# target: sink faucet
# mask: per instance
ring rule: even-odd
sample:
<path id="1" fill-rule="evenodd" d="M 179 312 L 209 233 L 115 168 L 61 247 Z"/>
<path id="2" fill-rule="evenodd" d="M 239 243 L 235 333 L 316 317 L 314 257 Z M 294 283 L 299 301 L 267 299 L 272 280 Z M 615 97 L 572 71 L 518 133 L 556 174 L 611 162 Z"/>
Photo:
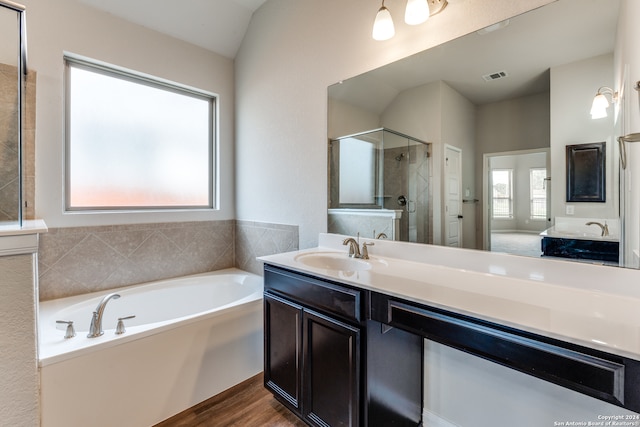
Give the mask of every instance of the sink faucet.
<path id="1" fill-rule="evenodd" d="M 343 245 L 348 245 L 349 249 L 348 256 L 354 258 L 361 258 L 361 255 L 359 245 L 357 241 L 353 237 L 349 237 L 345 239 L 344 238 Z"/>
<path id="2" fill-rule="evenodd" d="M 357 240 L 352 237 L 349 237 L 343 240 L 343 245 L 348 245 L 349 249 L 348 256 L 354 258 L 358 258 L 367 260 L 369 259 L 368 250 L 367 246 L 372 246 L 375 244 L 372 242 L 368 243 L 364 241 L 362 247 L 362 252 L 360 252 L 359 239 L 359 233 L 357 234 Z"/>
<path id="3" fill-rule="evenodd" d="M 592 221 L 588 222 L 584 225 L 590 226 L 591 225 L 596 225 L 600 227 L 601 231 L 601 237 L 608 236 L 609 234 L 608 226 L 606 222 L 605 223 L 604 225 L 598 222 Z"/>
<path id="4" fill-rule="evenodd" d="M 91 338 L 97 337 L 103 335 L 102 322 L 102 318 L 107 302 L 111 299 L 116 299 L 120 298 L 120 295 L 116 293 L 112 293 L 107 295 L 101 300 L 93 314 L 88 335 L 86 337 Z"/>

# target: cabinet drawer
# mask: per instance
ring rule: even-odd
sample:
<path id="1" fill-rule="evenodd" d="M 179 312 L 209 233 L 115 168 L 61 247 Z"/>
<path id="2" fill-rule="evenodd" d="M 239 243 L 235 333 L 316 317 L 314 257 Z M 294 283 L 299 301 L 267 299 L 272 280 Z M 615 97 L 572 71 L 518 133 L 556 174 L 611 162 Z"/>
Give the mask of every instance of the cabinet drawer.
<path id="1" fill-rule="evenodd" d="M 640 408 L 640 393 L 635 386 L 640 374 L 640 363 L 626 358 L 493 323 L 479 319 L 412 302 L 400 300 L 379 294 L 372 294 L 372 317 L 379 321 L 414 333 L 427 338 L 579 392 L 636 411 Z"/>
<path id="2" fill-rule="evenodd" d="M 359 322 L 363 320 L 363 291 L 351 288 L 332 282 L 316 279 L 265 264 L 264 273 L 264 287 L 265 291 L 291 299 L 302 305 L 348 320 Z"/>

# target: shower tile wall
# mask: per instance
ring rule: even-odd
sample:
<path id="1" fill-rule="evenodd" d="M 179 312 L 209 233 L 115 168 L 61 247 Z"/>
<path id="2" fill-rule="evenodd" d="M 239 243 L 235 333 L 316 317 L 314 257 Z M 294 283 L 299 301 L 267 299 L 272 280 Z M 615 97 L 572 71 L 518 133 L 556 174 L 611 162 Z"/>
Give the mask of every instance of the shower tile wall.
<path id="1" fill-rule="evenodd" d="M 393 219 L 376 215 L 369 216 L 360 214 L 347 214 L 343 213 L 337 214 L 328 213 L 328 232 L 333 233 L 351 236 L 356 236 L 359 232 L 361 237 L 373 238 L 381 232 L 386 234 L 391 239 L 395 239 L 393 232 Z"/>
<path id="2" fill-rule="evenodd" d="M 429 177 L 430 166 L 429 146 L 421 144 L 405 147 L 390 148 L 384 150 L 384 190 L 385 196 L 384 209 L 403 209 L 403 214 L 400 220 L 399 231 L 400 240 L 413 242 L 428 243 L 434 243 L 431 230 L 432 218 L 431 206 L 432 190 Z M 407 205 L 403 206 L 398 203 L 398 198 L 404 195 L 407 199 Z M 413 212 L 408 212 L 409 206 Z"/>
<path id="3" fill-rule="evenodd" d="M 25 101 L 24 121 L 23 130 L 23 204 L 23 219 L 35 219 L 35 147 L 36 125 L 36 71 L 30 70 L 26 78 L 26 87 L 24 91 Z"/>
<path id="4" fill-rule="evenodd" d="M 403 209 L 398 232 L 400 241 L 408 241 L 409 236 L 408 231 L 409 226 L 406 206 L 399 204 L 398 200 L 400 196 L 404 196 L 409 200 L 408 187 L 408 170 L 407 170 L 409 159 L 407 147 L 399 147 L 395 148 L 389 148 L 384 150 L 384 209 Z"/>
<path id="5" fill-rule="evenodd" d="M 41 301 L 108 289 L 155 280 L 234 267 L 261 274 L 261 264 L 254 260 L 255 256 L 266 255 L 286 250 L 296 249 L 298 245 L 298 227 L 258 223 L 238 222 L 236 229 L 236 220 L 218 221 L 127 225 L 92 227 L 54 228 L 40 237 L 39 262 L 39 293 Z"/>

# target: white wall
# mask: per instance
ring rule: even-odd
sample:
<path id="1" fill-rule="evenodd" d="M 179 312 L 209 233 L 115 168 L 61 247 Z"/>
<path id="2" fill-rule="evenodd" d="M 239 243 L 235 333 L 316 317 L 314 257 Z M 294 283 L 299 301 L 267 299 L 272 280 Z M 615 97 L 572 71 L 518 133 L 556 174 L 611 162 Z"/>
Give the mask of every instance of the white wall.
<path id="1" fill-rule="evenodd" d="M 462 149 L 462 200 L 471 200 L 475 198 L 475 183 L 476 177 L 475 168 L 476 146 L 476 133 L 475 128 L 476 106 L 448 85 L 443 83 L 442 88 L 442 142 Z M 478 248 L 476 241 L 476 203 L 462 203 L 462 236 L 463 240 L 462 247 L 472 249 Z"/>
<path id="2" fill-rule="evenodd" d="M 327 87 L 332 84 L 494 23 L 516 14 L 550 2 L 550 0 L 451 0 L 445 11 L 423 25 L 414 27 L 403 24 L 402 6 L 389 6 L 396 22 L 396 37 L 383 43 L 370 39 L 371 28 L 378 6 L 368 0 L 338 1 L 269 0 L 255 13 L 236 59 L 236 95 L 237 115 L 236 154 L 239 159 L 236 178 L 238 219 L 300 225 L 300 248 L 316 246 L 318 233 L 326 230 L 326 190 Z"/>
<path id="3" fill-rule="evenodd" d="M 594 95 L 600 86 L 613 87 L 613 55 L 609 54 L 552 68 L 551 73 L 551 98 L 550 102 L 551 136 L 551 183 L 552 217 L 567 216 L 566 205 L 574 206 L 574 216 L 581 218 L 618 218 L 618 165 L 617 148 L 613 137 L 613 112 L 611 107 L 607 118 L 593 120 L 589 114 Z M 566 203 L 566 145 L 601 142 L 606 140 L 606 203 Z"/>
<path id="4" fill-rule="evenodd" d="M 36 346 L 36 302 L 34 280 L 35 263 L 33 254 L 0 256 L 0 326 L 0 412 L 0 424 L 4 426 L 21 427 L 39 427 L 39 382 Z"/>
<path id="5" fill-rule="evenodd" d="M 27 13 L 29 67 L 37 71 L 36 128 L 36 216 L 45 220 L 50 227 L 153 222 L 225 219 L 234 219 L 233 149 L 234 127 L 234 69 L 232 60 L 131 23 L 71 0 L 23 0 Z M 168 213 L 88 214 L 63 214 L 63 151 L 64 147 L 63 122 L 63 55 L 65 51 L 77 54 L 219 94 L 220 125 L 219 129 L 220 211 Z"/>
<path id="6" fill-rule="evenodd" d="M 380 122 L 380 118 L 377 114 L 331 98 L 328 103 L 328 138 L 332 139 L 374 129 L 381 127 Z"/>

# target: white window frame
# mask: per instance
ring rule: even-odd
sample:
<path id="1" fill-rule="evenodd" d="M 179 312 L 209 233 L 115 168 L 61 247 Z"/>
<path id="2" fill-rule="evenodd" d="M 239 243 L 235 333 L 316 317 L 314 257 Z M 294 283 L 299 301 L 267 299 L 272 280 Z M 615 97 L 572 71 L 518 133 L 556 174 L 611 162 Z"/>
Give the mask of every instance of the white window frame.
<path id="1" fill-rule="evenodd" d="M 492 178 L 492 211 L 491 213 L 492 219 L 501 220 L 506 220 L 513 219 L 514 206 L 513 195 L 513 169 L 505 168 L 496 168 L 491 170 Z M 498 171 L 504 171 L 508 172 L 508 178 L 509 184 L 508 193 L 509 193 L 507 197 L 495 197 L 494 192 L 493 186 L 495 185 L 493 178 L 493 174 Z M 509 209 L 507 216 L 501 215 L 496 217 L 495 202 L 497 200 L 507 200 Z"/>
<path id="2" fill-rule="evenodd" d="M 64 191 L 64 213 L 99 212 L 140 212 L 201 211 L 205 210 L 211 211 L 219 209 L 219 198 L 218 193 L 220 172 L 217 157 L 218 150 L 217 135 L 217 126 L 219 122 L 218 105 L 218 98 L 216 94 L 146 74 L 119 67 L 103 62 L 72 54 L 64 53 L 64 75 L 65 93 L 64 104 L 65 118 Z M 160 206 L 76 207 L 71 207 L 69 202 L 70 188 L 70 135 L 68 131 L 70 124 L 70 67 L 77 67 L 93 72 L 168 91 L 206 100 L 210 103 L 208 146 L 208 204 L 192 206 L 178 206 L 174 205 Z"/>
<path id="3" fill-rule="evenodd" d="M 529 169 L 529 174 L 530 208 L 530 219 L 534 221 L 546 221 L 547 215 L 547 199 L 546 194 L 542 197 L 534 197 L 533 192 L 533 183 L 532 176 L 534 171 L 544 171 L 545 178 L 547 173 L 547 169 L 543 167 L 533 167 Z M 544 214 L 539 216 L 534 215 L 534 205 L 537 200 L 544 200 Z M 546 181 L 543 180 L 543 190 L 545 183 Z"/>

